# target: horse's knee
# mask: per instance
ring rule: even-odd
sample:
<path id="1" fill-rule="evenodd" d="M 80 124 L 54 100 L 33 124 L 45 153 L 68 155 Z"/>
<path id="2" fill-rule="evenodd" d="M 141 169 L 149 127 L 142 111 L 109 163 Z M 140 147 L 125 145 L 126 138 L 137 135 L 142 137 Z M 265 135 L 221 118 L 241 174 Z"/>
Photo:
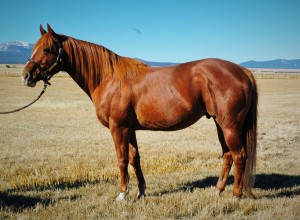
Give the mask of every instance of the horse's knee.
<path id="1" fill-rule="evenodd" d="M 138 152 L 133 148 L 130 148 L 129 155 L 129 162 L 133 167 L 134 165 L 134 167 L 140 163 L 140 156 Z"/>
<path id="2" fill-rule="evenodd" d="M 131 165 L 136 168 L 138 166 L 140 166 L 140 157 L 138 156 L 136 156 L 132 158 L 131 157 L 129 161 L 130 165 Z"/>
<path id="3" fill-rule="evenodd" d="M 240 161 L 244 161 L 246 158 L 246 153 L 243 146 L 243 142 L 239 131 L 237 128 L 238 127 L 234 127 L 230 129 L 225 129 L 224 133 L 224 137 L 230 153 L 228 154 L 224 154 L 224 158 L 226 161 L 230 161 L 232 159 L 230 158 L 231 156 L 233 161 L 236 165 L 236 163 L 240 163 Z"/>
<path id="4" fill-rule="evenodd" d="M 244 166 L 246 161 L 246 153 L 244 147 L 242 147 L 240 151 L 234 152 L 232 154 L 233 161 L 236 166 Z"/>
<path id="5" fill-rule="evenodd" d="M 231 165 L 233 161 L 232 155 L 231 152 L 227 152 L 223 154 L 223 163 L 226 165 Z"/>

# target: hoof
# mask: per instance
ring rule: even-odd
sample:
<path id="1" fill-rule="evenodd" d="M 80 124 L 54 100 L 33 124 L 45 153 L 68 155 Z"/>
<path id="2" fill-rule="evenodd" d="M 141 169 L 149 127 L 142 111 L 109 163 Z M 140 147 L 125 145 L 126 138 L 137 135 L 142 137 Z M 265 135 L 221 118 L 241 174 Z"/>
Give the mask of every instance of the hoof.
<path id="1" fill-rule="evenodd" d="M 233 202 L 239 202 L 241 199 L 241 197 L 239 196 L 233 196 L 232 199 Z"/>
<path id="2" fill-rule="evenodd" d="M 135 202 L 146 197 L 146 196 L 145 192 L 142 193 L 140 192 L 139 191 L 135 199 L 134 198 L 134 202 Z"/>
<path id="3" fill-rule="evenodd" d="M 220 189 L 216 188 L 215 193 L 217 196 L 220 196 L 221 194 L 224 190 L 225 189 Z"/>
<path id="4" fill-rule="evenodd" d="M 121 192 L 116 199 L 116 201 L 121 202 L 119 201 L 124 201 L 126 197 L 129 193 L 129 188 L 130 190 L 129 184 L 127 187 L 127 191 L 125 192 Z"/>
<path id="5" fill-rule="evenodd" d="M 128 192 L 121 192 L 116 199 L 116 201 L 120 202 L 125 200 L 125 199 L 128 194 Z"/>
<path id="6" fill-rule="evenodd" d="M 256 199 L 256 198 L 251 191 L 243 191 L 243 195 L 247 198 L 252 199 Z"/>
<path id="7" fill-rule="evenodd" d="M 220 196 L 221 192 L 220 190 L 216 189 L 215 192 L 216 195 L 219 196 Z"/>

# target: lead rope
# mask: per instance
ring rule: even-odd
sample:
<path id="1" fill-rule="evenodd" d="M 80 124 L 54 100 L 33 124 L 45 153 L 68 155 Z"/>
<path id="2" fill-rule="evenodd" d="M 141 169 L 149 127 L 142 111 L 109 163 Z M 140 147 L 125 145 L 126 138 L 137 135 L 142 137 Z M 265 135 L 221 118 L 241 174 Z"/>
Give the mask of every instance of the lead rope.
<path id="1" fill-rule="evenodd" d="M 0 112 L 0 114 L 8 114 L 17 112 L 26 108 L 33 104 L 39 99 L 40 99 L 40 98 L 45 92 L 48 85 L 45 81 L 43 89 L 37 98 L 30 103 L 20 108 L 10 111 Z"/>

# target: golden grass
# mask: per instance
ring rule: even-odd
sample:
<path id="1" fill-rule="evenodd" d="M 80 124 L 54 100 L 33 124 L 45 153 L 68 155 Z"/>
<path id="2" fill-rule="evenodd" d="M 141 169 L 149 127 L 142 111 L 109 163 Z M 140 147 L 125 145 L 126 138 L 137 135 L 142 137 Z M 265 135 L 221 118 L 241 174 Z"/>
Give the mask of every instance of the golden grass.
<path id="1" fill-rule="evenodd" d="M 300 79 L 258 79 L 260 97 L 259 105 L 257 183 L 254 192 L 258 196 L 257 200 L 243 199 L 239 201 L 232 200 L 231 196 L 233 177 L 229 177 L 228 186 L 220 197 L 216 196 L 214 190 L 221 164 L 221 148 L 217 139 L 216 131 L 213 121 L 203 118 L 194 125 L 184 130 L 173 132 L 138 131 L 137 135 L 141 156 L 141 160 L 147 184 L 147 195 L 146 199 L 133 203 L 137 188 L 132 169 L 130 169 L 131 181 L 131 191 L 125 203 L 117 203 L 115 199 L 119 192 L 119 180 L 117 163 L 112 140 L 109 131 L 97 122 L 93 105 L 89 99 L 69 77 L 54 77 L 44 96 L 36 104 L 21 112 L 9 115 L 0 115 L 0 191 L 0 219 L 98 219 L 169 219 L 182 218 L 207 219 L 298 219 L 300 215 L 300 162 L 299 158 L 300 136 Z M 10 110 L 28 103 L 36 97 L 42 88 L 42 84 L 36 88 L 28 88 L 22 85 L 19 77 L 5 77 L 0 72 L 0 111 Z"/>

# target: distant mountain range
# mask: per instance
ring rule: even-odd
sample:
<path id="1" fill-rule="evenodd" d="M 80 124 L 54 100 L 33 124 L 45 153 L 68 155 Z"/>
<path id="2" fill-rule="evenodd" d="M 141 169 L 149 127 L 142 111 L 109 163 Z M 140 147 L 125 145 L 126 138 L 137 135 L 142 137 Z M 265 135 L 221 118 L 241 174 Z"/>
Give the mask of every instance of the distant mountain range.
<path id="1" fill-rule="evenodd" d="M 28 43 L 29 42 L 14 41 L 10 41 L 12 42 L 2 43 L 0 45 L 0 63 L 9 64 L 21 64 L 26 63 L 29 58 L 30 58 L 31 54 L 34 44 Z"/>
<path id="2" fill-rule="evenodd" d="M 30 57 L 34 44 L 26 42 L 18 41 L 13 41 L 9 42 L 0 44 L 0 63 L 5 64 L 25 64 Z M 239 65 L 249 68 L 267 68 L 290 69 L 300 69 L 300 59 L 293 60 L 277 59 L 276 60 L 266 61 L 249 61 L 241 63 Z M 151 66 L 169 66 L 178 64 L 179 63 L 165 62 L 160 62 L 146 61 L 139 59 L 142 61 Z"/>
<path id="3" fill-rule="evenodd" d="M 251 61 L 240 63 L 240 65 L 245 67 L 248 68 L 260 68 L 279 69 L 300 69 L 300 59 L 293 60 L 277 59 L 276 60 L 264 61 Z"/>
<path id="4" fill-rule="evenodd" d="M 150 66 L 162 66 L 160 67 L 167 66 L 171 66 L 179 64 L 180 63 L 166 62 L 158 62 L 148 61 L 137 58 L 134 59 L 137 59 L 145 63 Z"/>

